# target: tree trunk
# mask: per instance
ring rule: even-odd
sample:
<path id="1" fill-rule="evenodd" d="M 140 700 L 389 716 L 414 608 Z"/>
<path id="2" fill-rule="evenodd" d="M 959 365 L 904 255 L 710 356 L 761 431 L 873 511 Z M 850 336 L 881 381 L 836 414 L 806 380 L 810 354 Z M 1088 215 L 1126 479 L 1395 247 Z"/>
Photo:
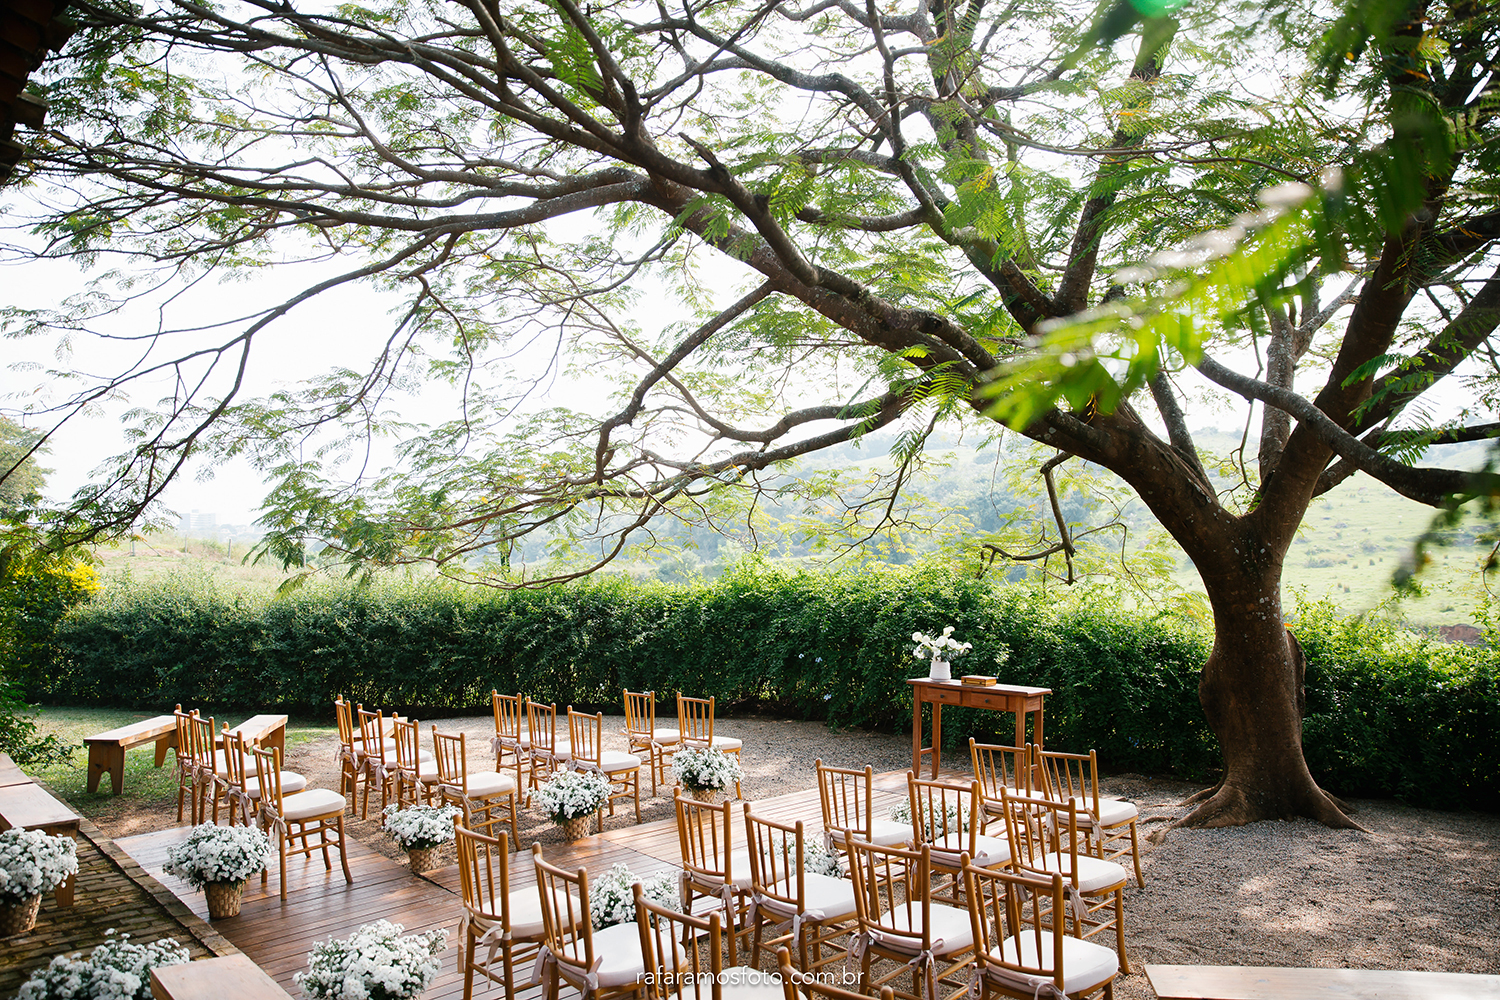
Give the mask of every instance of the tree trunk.
<path id="1" fill-rule="evenodd" d="M 1334 827 L 1358 828 L 1316 784 L 1307 767 L 1302 750 L 1303 679 L 1304 661 L 1300 647 L 1283 624 L 1280 601 L 1280 560 L 1271 566 L 1241 568 L 1241 572 L 1204 574 L 1215 619 L 1215 644 L 1200 678 L 1199 696 L 1210 726 L 1220 741 L 1226 769 L 1221 785 L 1178 825 L 1201 827 L 1233 826 L 1261 820 L 1306 816 Z"/>

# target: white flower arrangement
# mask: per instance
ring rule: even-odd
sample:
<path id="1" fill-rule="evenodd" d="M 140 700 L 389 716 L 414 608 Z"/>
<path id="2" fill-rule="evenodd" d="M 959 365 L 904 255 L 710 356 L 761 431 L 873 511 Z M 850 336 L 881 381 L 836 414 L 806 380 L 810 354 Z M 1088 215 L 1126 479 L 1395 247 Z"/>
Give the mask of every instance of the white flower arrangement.
<path id="1" fill-rule="evenodd" d="M 637 882 L 641 883 L 645 897 L 654 904 L 680 911 L 681 903 L 678 874 L 663 873 L 644 879 L 636 877 L 625 864 L 616 864 L 605 874 L 593 880 L 589 887 L 591 921 L 595 930 L 636 920 L 633 886 Z"/>
<path id="2" fill-rule="evenodd" d="M 945 808 L 945 823 L 941 827 L 948 832 L 959 831 L 967 834 L 969 827 L 969 818 L 967 810 L 960 809 L 956 803 L 948 803 Z M 905 825 L 912 825 L 912 814 L 909 800 L 902 800 L 892 807 L 889 814 L 890 820 Z M 925 802 L 922 806 L 923 816 L 923 829 L 927 831 L 935 831 L 938 827 L 928 814 L 928 808 Z"/>
<path id="3" fill-rule="evenodd" d="M 294 975 L 294 981 L 310 1000 L 414 1000 L 434 982 L 441 967 L 440 955 L 446 945 L 448 932 L 442 929 L 411 935 L 402 935 L 403 925 L 380 920 L 360 927 L 348 939 L 333 939 L 315 944 L 308 957 L 308 971 Z"/>
<path id="4" fill-rule="evenodd" d="M 244 826 L 228 827 L 205 823 L 195 827 L 184 842 L 171 849 L 164 869 L 167 873 L 184 879 L 196 889 L 202 890 L 212 883 L 242 883 L 265 867 L 270 855 L 270 845 L 266 834 L 257 828 Z"/>
<path id="5" fill-rule="evenodd" d="M 81 953 L 55 956 L 48 966 L 35 972 L 20 988 L 16 1000 L 152 1000 L 149 971 L 154 968 L 186 963 L 190 958 L 189 951 L 170 938 L 145 945 L 130 944 L 128 935 L 112 938 L 115 932 L 112 927 L 106 932 L 107 940 L 95 948 L 86 961 L 81 959 Z"/>
<path id="6" fill-rule="evenodd" d="M 806 873 L 823 875 L 836 878 L 844 878 L 846 873 L 841 857 L 835 852 L 829 850 L 822 844 L 814 840 L 810 841 L 805 840 L 803 845 L 802 868 Z"/>
<path id="7" fill-rule="evenodd" d="M 596 812 L 607 801 L 610 789 L 609 780 L 602 775 L 592 772 L 564 771 L 551 779 L 536 792 L 534 797 L 538 806 L 551 817 L 554 823 L 562 824 L 568 820 Z"/>
<path id="8" fill-rule="evenodd" d="M 425 849 L 453 841 L 455 837 L 453 819 L 461 810 L 451 806 L 414 805 L 403 810 L 392 804 L 383 811 L 383 826 L 402 850 Z"/>
<path id="9" fill-rule="evenodd" d="M 39 831 L 12 829 L 0 834 L 0 901 L 15 901 L 52 891 L 78 870 L 76 846 L 72 838 L 64 836 L 51 836 Z"/>
<path id="10" fill-rule="evenodd" d="M 691 790 L 723 790 L 733 783 L 743 779 L 744 772 L 736 756 L 711 748 L 680 750 L 673 758 L 672 769 L 677 780 L 685 787 Z"/>
<path id="11" fill-rule="evenodd" d="M 968 654 L 973 646 L 967 642 L 960 643 L 952 638 L 952 634 L 955 630 L 953 626 L 946 626 L 941 635 L 933 637 L 917 631 L 912 634 L 912 640 L 918 644 L 913 652 L 914 658 L 920 660 L 952 660 Z"/>

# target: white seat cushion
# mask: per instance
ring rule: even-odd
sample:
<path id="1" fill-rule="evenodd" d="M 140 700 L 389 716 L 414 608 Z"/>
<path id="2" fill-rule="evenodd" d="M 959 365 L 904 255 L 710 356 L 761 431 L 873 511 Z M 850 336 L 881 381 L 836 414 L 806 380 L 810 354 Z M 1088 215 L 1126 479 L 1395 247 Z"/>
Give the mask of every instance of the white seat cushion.
<path id="1" fill-rule="evenodd" d="M 425 783 L 437 783 L 439 780 L 439 774 L 435 761 L 429 760 L 422 760 L 418 762 L 417 775 L 417 779 Z"/>
<path id="2" fill-rule="evenodd" d="M 243 757 L 245 775 L 249 777 L 258 773 L 259 765 L 259 758 L 248 752 Z M 228 765 L 225 751 L 215 751 L 214 758 L 214 768 L 217 774 L 221 776 L 227 775 Z"/>
<path id="3" fill-rule="evenodd" d="M 368 747 L 356 735 L 354 745 L 357 753 L 378 755 L 380 751 L 374 745 L 373 739 Z M 381 740 L 381 746 L 388 757 L 394 757 L 396 746 L 396 739 L 388 737 Z"/>
<path id="4" fill-rule="evenodd" d="M 751 887 L 751 869 L 748 849 L 743 848 L 732 850 L 729 860 L 729 866 L 731 877 L 731 882 L 736 889 L 749 891 Z"/>
<path id="5" fill-rule="evenodd" d="M 659 727 L 652 731 L 652 738 L 656 743 L 668 745 L 678 743 L 681 739 L 681 733 L 677 728 Z"/>
<path id="6" fill-rule="evenodd" d="M 934 954 L 946 955 L 969 949 L 973 943 L 972 927 L 968 910 L 933 902 L 930 907 L 932 925 L 930 939 Z M 901 929 L 919 933 L 924 927 L 921 903 L 906 903 L 882 916 L 880 922 Z M 882 945 L 914 954 L 921 945 L 907 938 L 885 937 L 877 931 L 876 935 Z"/>
<path id="7" fill-rule="evenodd" d="M 540 747 L 537 747 L 537 753 L 543 755 L 549 755 L 561 760 L 571 759 L 571 748 L 570 741 L 566 739 L 561 738 L 556 741 L 554 749 L 550 752 Z"/>
<path id="8" fill-rule="evenodd" d="M 601 756 L 601 768 L 607 773 L 612 773 L 631 770 L 640 768 L 641 758 L 633 754 L 605 750 Z"/>
<path id="9" fill-rule="evenodd" d="M 1062 941 L 1063 991 L 1070 995 L 1089 990 L 1113 978 L 1118 973 L 1118 957 L 1114 951 L 1096 943 L 1064 935 Z M 990 953 L 997 960 L 1002 956 L 1012 963 L 1043 970 L 1050 975 L 1053 971 L 1053 944 L 1050 934 L 1042 935 L 1042 954 L 1038 957 L 1035 936 L 1028 932 L 1005 939 L 999 951 Z M 1020 973 L 997 968 L 992 965 L 987 967 L 987 975 L 996 981 L 1031 992 L 1035 987 L 1035 980 L 1029 980 Z"/>
<path id="10" fill-rule="evenodd" d="M 283 795 L 287 796 L 305 790 L 308 785 L 308 779 L 299 773 L 288 771 L 280 771 L 281 786 Z M 248 780 L 245 790 L 250 798 L 257 800 L 261 797 L 258 780 Z"/>
<path id="11" fill-rule="evenodd" d="M 510 776 L 500 772 L 486 771 L 470 772 L 467 777 L 467 793 L 470 798 L 486 798 L 505 794 L 515 790 L 515 780 Z"/>
<path id="12" fill-rule="evenodd" d="M 596 959 L 603 958 L 598 974 L 598 983 L 602 988 L 637 983 L 644 971 L 639 927 L 634 920 L 606 928 L 593 934 L 594 954 Z"/>
<path id="13" fill-rule="evenodd" d="M 1099 804 L 1100 813 L 1099 818 L 1101 826 L 1110 827 L 1126 823 L 1139 817 L 1139 811 L 1135 804 L 1125 800 L 1101 798 Z"/>
<path id="14" fill-rule="evenodd" d="M 879 846 L 896 846 L 908 844 L 913 840 L 914 834 L 913 828 L 909 825 L 886 819 L 872 819 L 871 842 Z"/>
<path id="15" fill-rule="evenodd" d="M 510 921 L 512 934 L 516 937 L 539 937 L 543 932 L 543 919 L 539 894 L 535 887 L 513 891 L 508 895 Z M 500 908 L 491 901 L 490 912 L 497 912 Z"/>
<path id="16" fill-rule="evenodd" d="M 1078 855 L 1078 888 L 1081 893 L 1091 894 L 1124 885 L 1127 879 L 1127 872 L 1121 865 L 1086 855 Z M 1070 867 L 1072 858 L 1071 854 L 1048 853 L 1041 858 L 1046 872 L 1059 872 L 1066 881 L 1072 879 Z"/>
<path id="17" fill-rule="evenodd" d="M 711 744 L 713 748 L 726 752 L 735 752 L 742 748 L 743 744 L 740 739 L 715 735 Z"/>
<path id="18" fill-rule="evenodd" d="M 345 799 L 340 793 L 327 789 L 308 789 L 293 795 L 284 796 L 283 801 L 282 816 L 289 821 L 307 820 L 319 816 L 344 813 Z"/>
<path id="19" fill-rule="evenodd" d="M 976 856 L 970 859 L 976 867 L 989 868 L 1007 863 L 1010 859 L 1009 841 L 980 834 L 976 838 Z M 947 835 L 931 846 L 935 863 L 940 856 L 943 863 L 951 865 L 956 863 L 958 855 L 969 849 L 968 834 L 955 832 Z"/>
<path id="20" fill-rule="evenodd" d="M 819 921 L 830 921 L 850 917 L 855 914 L 856 906 L 852 881 L 808 872 L 804 874 L 805 906 L 804 912 L 809 918 Z M 775 900 L 764 900 L 760 905 L 784 920 L 792 915 L 783 904 Z M 796 890 L 795 880 L 787 880 L 773 886 L 772 891 L 779 895 L 792 896 Z"/>

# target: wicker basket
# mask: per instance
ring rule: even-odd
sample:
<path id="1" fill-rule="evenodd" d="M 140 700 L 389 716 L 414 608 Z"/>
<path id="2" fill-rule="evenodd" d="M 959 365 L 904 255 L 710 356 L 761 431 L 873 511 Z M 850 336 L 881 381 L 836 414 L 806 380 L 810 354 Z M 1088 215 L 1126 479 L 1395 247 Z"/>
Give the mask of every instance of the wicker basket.
<path id="1" fill-rule="evenodd" d="M 38 918 L 41 899 L 40 895 L 31 895 L 15 901 L 8 898 L 0 902 L 0 937 L 8 937 L 25 933 L 33 929 Z"/>
<path id="2" fill-rule="evenodd" d="M 437 857 L 438 853 L 438 847 L 415 847 L 408 849 L 409 868 L 412 873 L 419 874 L 431 871 L 438 867 Z"/>
<path id="3" fill-rule="evenodd" d="M 726 794 L 726 789 L 702 788 L 689 788 L 688 792 L 691 798 L 699 802 L 711 804 L 717 804 L 721 802 Z"/>
<path id="4" fill-rule="evenodd" d="M 594 814 L 584 814 L 584 815 L 571 818 L 564 821 L 560 824 L 566 840 L 575 841 L 589 835 L 589 827 L 594 818 Z"/>
<path id="5" fill-rule="evenodd" d="M 213 882 L 205 885 L 205 893 L 210 919 L 215 919 L 236 916 L 240 914 L 244 882 Z"/>

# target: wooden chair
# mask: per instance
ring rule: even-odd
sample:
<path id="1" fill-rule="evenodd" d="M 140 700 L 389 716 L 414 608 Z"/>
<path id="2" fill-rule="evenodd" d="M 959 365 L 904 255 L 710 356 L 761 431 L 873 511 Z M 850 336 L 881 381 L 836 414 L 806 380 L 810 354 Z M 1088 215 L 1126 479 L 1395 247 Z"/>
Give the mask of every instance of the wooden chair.
<path id="1" fill-rule="evenodd" d="M 343 795 L 327 789 L 310 789 L 286 795 L 281 785 L 280 749 L 256 747 L 253 752 L 256 759 L 260 796 L 260 825 L 276 840 L 279 856 L 280 896 L 283 902 L 287 897 L 286 872 L 288 855 L 309 855 L 321 849 L 326 868 L 331 872 L 330 846 L 337 848 L 346 883 L 353 883 L 345 847 L 344 813 L 346 804 Z M 289 847 L 290 840 L 300 840 L 300 846 Z"/>
<path id="2" fill-rule="evenodd" d="M 438 777 L 437 793 L 442 802 L 455 804 L 462 812 L 464 826 L 491 836 L 495 836 L 495 827 L 502 822 L 510 824 L 513 835 L 519 837 L 517 818 L 515 783 L 508 775 L 486 769 L 472 773 L 467 770 L 465 734 L 448 735 L 439 733 L 434 725 L 432 731 Z"/>
<path id="3" fill-rule="evenodd" d="M 361 762 L 365 773 L 365 781 L 360 810 L 360 819 L 367 819 L 369 797 L 372 784 L 379 786 L 382 813 L 393 797 L 399 797 L 397 786 L 399 778 L 396 757 L 397 745 L 393 734 L 389 736 L 383 711 L 369 712 L 360 706 L 356 709 L 358 725 L 356 755 Z"/>
<path id="4" fill-rule="evenodd" d="M 848 953 L 861 962 L 861 988 L 866 992 L 893 983 L 908 970 L 912 975 L 912 993 L 895 992 L 913 1000 L 934 1000 L 942 989 L 968 985 L 968 976 L 963 974 L 973 950 L 973 934 L 967 909 L 932 901 L 930 851 L 925 845 L 916 850 L 884 847 L 853 839 L 845 833 L 845 849 L 848 854 L 859 923 Z M 872 973 L 873 963 L 876 958 L 895 962 L 896 969 Z"/>
<path id="5" fill-rule="evenodd" d="M 587 870 L 580 868 L 570 873 L 544 862 L 540 844 L 533 844 L 532 849 L 544 928 L 544 948 L 540 967 L 545 997 L 557 998 L 559 981 L 566 982 L 586 998 L 603 999 L 616 996 L 630 996 L 644 992 L 646 984 L 642 939 L 637 923 L 626 922 L 594 932 L 590 915 Z"/>
<path id="6" fill-rule="evenodd" d="M 460 925 L 457 961 L 464 978 L 463 1000 L 472 1000 L 474 975 L 478 974 L 503 986 L 506 998 L 518 996 L 515 972 L 519 965 L 529 974 L 528 964 L 537 956 L 544 935 L 539 896 L 533 887 L 510 889 L 508 839 L 503 829 L 494 838 L 471 830 L 455 820 L 459 875 L 464 914 Z"/>
<path id="7" fill-rule="evenodd" d="M 517 789 L 524 788 L 526 784 L 523 774 L 524 768 L 529 765 L 530 736 L 528 732 L 523 732 L 526 722 L 525 698 L 520 694 L 502 695 L 492 688 L 492 707 L 495 729 L 491 744 L 496 757 L 495 771 L 503 771 L 508 767 L 513 767 Z"/>
<path id="8" fill-rule="evenodd" d="M 975 865 L 985 868 L 1010 866 L 1011 846 L 1007 839 L 986 834 L 988 819 L 978 781 L 960 783 L 919 779 L 908 771 L 908 790 L 916 845 L 930 848 L 932 866 L 951 877 L 952 900 L 962 906 L 962 857 L 967 856 Z M 951 885 L 945 878 L 939 889 Z"/>
<path id="9" fill-rule="evenodd" d="M 865 994 L 845 989 L 826 983 L 815 977 L 806 976 L 791 965 L 789 950 L 785 946 L 777 948 L 777 961 L 784 993 L 784 1000 L 799 1000 L 804 996 L 811 1000 L 870 1000 Z M 879 1000 L 894 1000 L 895 994 L 891 987 L 885 986 L 880 989 Z"/>
<path id="10" fill-rule="evenodd" d="M 694 903 L 699 899 L 711 897 L 721 901 L 726 921 L 731 928 L 739 928 L 743 923 L 751 892 L 751 874 L 748 848 L 734 849 L 732 841 L 732 802 L 712 804 L 685 797 L 674 789 L 674 807 L 678 830 L 682 872 L 682 905 L 685 912 L 693 912 Z"/>
<path id="11" fill-rule="evenodd" d="M 831 851 L 842 852 L 843 835 L 846 831 L 855 838 L 886 846 L 910 846 L 914 835 L 912 826 L 873 816 L 873 768 L 867 765 L 862 771 L 826 766 L 818 758 L 815 762 L 822 812 L 825 846 Z"/>
<path id="12" fill-rule="evenodd" d="M 182 822 L 185 801 L 189 804 L 193 820 L 196 824 L 195 771 L 193 744 L 194 731 L 190 721 L 198 712 L 183 713 L 180 703 L 174 707 L 175 731 L 175 750 L 177 766 L 177 822 Z"/>
<path id="13" fill-rule="evenodd" d="M 639 798 L 641 758 L 633 754 L 602 749 L 603 714 L 590 715 L 576 712 L 569 706 L 568 719 L 572 759 L 570 764 L 575 770 L 596 773 L 606 778 L 612 787 L 607 800 L 610 815 L 614 816 L 614 804 L 617 799 L 633 798 L 637 824 L 641 819 Z M 603 832 L 603 807 L 597 815 L 598 832 Z"/>
<path id="14" fill-rule="evenodd" d="M 984 797 L 984 806 L 987 812 L 996 817 L 1002 816 L 999 791 L 1003 787 L 1013 794 L 1033 795 L 1037 786 L 1035 767 L 1031 743 L 1021 747 L 993 744 L 981 744 L 970 737 L 969 747 L 974 776 L 979 783 Z"/>
<path id="15" fill-rule="evenodd" d="M 1012 866 L 1016 871 L 1050 878 L 1055 872 L 1064 879 L 1064 893 L 1077 924 L 1077 936 L 1088 938 L 1114 927 L 1117 952 L 1123 972 L 1131 972 L 1125 945 L 1123 891 L 1129 876 L 1124 866 L 1095 857 L 1091 852 L 1087 831 L 1079 827 L 1077 801 L 1059 802 L 1038 797 L 1012 796 L 1002 788 L 1001 798 L 1012 855 Z M 1113 903 L 1112 917 L 1102 912 Z"/>
<path id="16" fill-rule="evenodd" d="M 392 735 L 395 742 L 395 757 L 396 795 L 398 807 L 404 807 L 406 789 L 411 788 L 413 805 L 419 800 L 425 804 L 432 804 L 440 778 L 435 760 L 431 753 L 420 748 L 419 724 L 414 720 L 393 718 Z"/>
<path id="17" fill-rule="evenodd" d="M 539 772 L 548 774 L 567 765 L 571 758 L 571 747 L 566 739 L 558 741 L 556 730 L 556 705 L 535 702 L 528 699 L 526 705 L 529 743 L 529 755 L 531 763 L 529 787 L 533 790 L 539 786 Z"/>
<path id="18" fill-rule="evenodd" d="M 667 763 L 671 752 L 681 741 L 680 731 L 669 727 L 657 727 L 656 722 L 656 701 L 654 692 L 632 692 L 625 688 L 624 693 L 627 745 L 628 752 L 646 754 L 651 775 L 653 798 L 657 793 L 658 778 L 665 784 Z"/>
<path id="19" fill-rule="evenodd" d="M 1141 869 L 1137 824 L 1140 811 L 1133 803 L 1099 793 L 1097 761 L 1094 750 L 1085 755 L 1035 749 L 1035 756 L 1041 775 L 1040 790 L 1034 793 L 1059 802 L 1073 799 L 1079 803 L 1078 823 L 1094 838 L 1097 857 L 1111 861 L 1128 856 L 1132 861 L 1138 886 L 1145 885 Z"/>
<path id="20" fill-rule="evenodd" d="M 223 758 L 216 746 L 219 731 L 213 717 L 204 718 L 194 713 L 188 722 L 191 731 L 190 744 L 194 771 L 192 819 L 195 825 L 206 822 L 212 804 L 214 822 L 218 821 L 218 806 L 223 794 L 224 784 Z"/>
<path id="21" fill-rule="evenodd" d="M 231 826 L 238 818 L 250 826 L 259 815 L 261 793 L 258 775 L 258 762 L 254 754 L 255 745 L 236 733 L 226 729 L 223 735 L 223 750 L 230 787 L 228 794 Z M 283 794 L 291 795 L 306 789 L 309 780 L 300 773 L 283 769 L 278 777 Z"/>
<path id="22" fill-rule="evenodd" d="M 366 772 L 362 757 L 362 745 L 358 745 L 355 733 L 354 708 L 339 695 L 334 704 L 340 743 L 340 793 L 347 795 L 351 809 L 358 799 L 359 782 Z"/>
<path id="23" fill-rule="evenodd" d="M 716 910 L 703 917 L 697 917 L 655 904 L 646 898 L 638 882 L 633 888 L 642 954 L 648 981 L 646 995 L 654 1000 L 720 1000 L 725 984 L 739 978 L 759 975 L 757 970 L 737 966 L 735 934 L 728 934 L 726 958 L 722 914 Z"/>
<path id="24" fill-rule="evenodd" d="M 743 742 L 736 738 L 714 734 L 715 698 L 701 699 L 684 697 L 680 692 L 677 697 L 680 741 L 679 749 L 698 748 L 711 748 L 740 757 Z M 741 782 L 736 780 L 736 799 L 741 798 Z"/>
<path id="25" fill-rule="evenodd" d="M 995 995 L 1032 1000 L 1044 992 L 1053 997 L 1084 998 L 1102 989 L 1105 1000 L 1113 1000 L 1112 982 L 1119 969 L 1118 956 L 1110 949 L 1065 933 L 1066 911 L 1065 882 L 1056 871 L 1049 877 L 971 866 L 964 869 L 975 950 L 975 975 L 978 992 L 973 1000 L 986 1000 Z"/>
<path id="26" fill-rule="evenodd" d="M 761 949 L 784 945 L 796 950 L 798 968 L 809 974 L 845 957 L 845 949 L 837 948 L 831 957 L 824 958 L 823 949 L 837 939 L 846 938 L 857 923 L 853 884 L 846 879 L 804 871 L 804 825 L 800 820 L 791 826 L 753 815 L 750 803 L 744 803 L 743 809 L 749 855 L 754 918 L 752 922 L 751 966 L 759 968 Z M 768 925 L 776 936 L 764 942 L 761 934 Z"/>

